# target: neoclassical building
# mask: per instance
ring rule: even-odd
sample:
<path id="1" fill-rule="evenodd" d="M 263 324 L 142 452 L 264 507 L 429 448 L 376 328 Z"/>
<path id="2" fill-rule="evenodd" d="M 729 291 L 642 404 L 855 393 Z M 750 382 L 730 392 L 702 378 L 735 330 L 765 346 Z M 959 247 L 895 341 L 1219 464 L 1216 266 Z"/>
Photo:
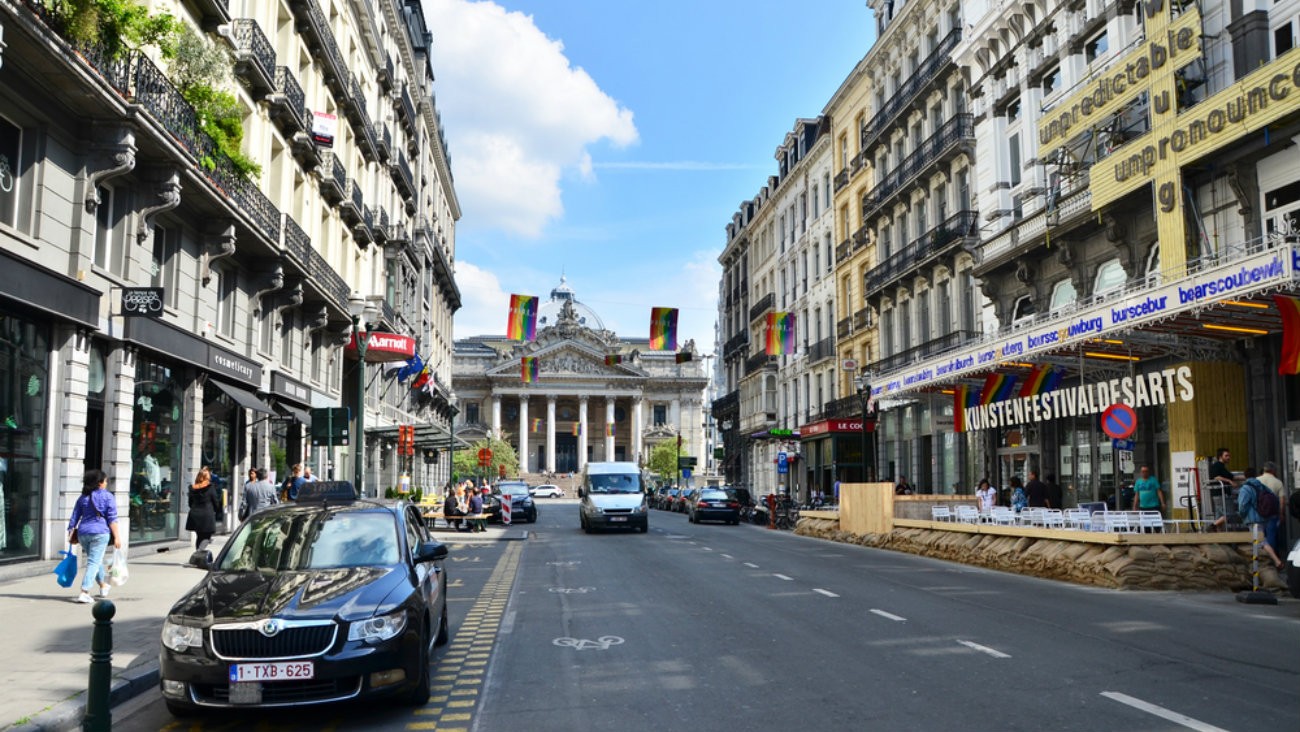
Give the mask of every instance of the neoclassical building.
<path id="1" fill-rule="evenodd" d="M 495 433 L 513 445 L 519 457 L 519 474 L 580 471 L 588 461 L 644 461 L 656 443 L 682 436 L 682 456 L 704 456 L 704 391 L 707 381 L 705 365 L 691 340 L 678 352 L 691 354 L 692 360 L 679 364 L 673 351 L 649 351 L 648 338 L 622 338 L 606 328 L 597 314 L 577 299 L 564 278 L 539 308 L 537 336 L 530 342 L 511 341 L 503 335 L 470 337 L 453 343 L 453 386 L 459 398 L 456 437 L 470 443 Z M 539 378 L 524 384 L 521 373 L 521 358 L 538 357 Z"/>

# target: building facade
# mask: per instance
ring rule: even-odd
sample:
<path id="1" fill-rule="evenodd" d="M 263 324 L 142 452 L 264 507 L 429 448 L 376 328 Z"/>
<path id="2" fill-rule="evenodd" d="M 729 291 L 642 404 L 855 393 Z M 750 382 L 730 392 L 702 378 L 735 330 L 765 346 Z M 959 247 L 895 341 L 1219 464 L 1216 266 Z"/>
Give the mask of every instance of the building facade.
<path id="1" fill-rule="evenodd" d="M 689 340 L 679 352 L 692 358 L 679 364 L 675 351 L 650 351 L 648 338 L 622 338 L 606 328 L 596 312 L 581 302 L 564 279 L 539 307 L 536 339 L 524 343 L 503 336 L 479 336 L 455 341 L 453 375 L 459 410 L 454 432 L 458 441 L 469 444 L 493 435 L 510 443 L 519 459 L 518 476 L 580 472 L 588 461 L 633 461 L 643 464 L 654 445 L 681 437 L 681 455 L 695 457 L 701 467 L 706 448 L 704 394 L 708 365 Z M 522 379 L 521 360 L 526 357 L 538 358 L 538 379 L 528 384 Z"/>
<path id="2" fill-rule="evenodd" d="M 86 469 L 102 468 L 112 476 L 122 525 L 132 543 L 181 538 L 185 519 L 184 490 L 200 467 L 210 467 L 218 487 L 238 488 L 251 465 L 279 470 L 310 457 L 310 409 L 346 403 L 344 347 L 352 326 L 348 300 L 358 296 L 372 303 L 372 328 L 419 338 L 425 348 L 449 350 L 450 315 L 458 305 L 451 268 L 457 210 L 446 152 L 431 103 L 426 30 L 417 2 L 306 2 L 293 3 L 157 2 L 146 7 L 173 15 L 185 53 L 166 59 L 158 47 L 123 48 L 86 34 L 86 28 L 112 27 L 115 15 L 88 24 L 67 4 L 0 2 L 5 49 L 0 74 L 0 361 L 0 491 L 0 563 L 51 558 L 63 545 L 64 528 Z M 437 421 L 451 394 L 389 405 L 374 391 L 369 423 Z M 183 63 L 200 55 L 221 72 L 208 79 Z M 373 486 L 386 480 L 377 439 L 369 472 Z M 215 96 L 226 101 L 220 109 L 194 107 Z M 203 122 L 220 114 L 221 135 Z"/>

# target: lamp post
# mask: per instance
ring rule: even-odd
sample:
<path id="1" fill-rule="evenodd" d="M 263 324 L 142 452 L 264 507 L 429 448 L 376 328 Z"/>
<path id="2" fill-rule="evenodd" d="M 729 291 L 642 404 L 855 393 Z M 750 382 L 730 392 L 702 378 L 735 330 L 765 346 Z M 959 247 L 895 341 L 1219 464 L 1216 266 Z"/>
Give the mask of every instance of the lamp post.
<path id="1" fill-rule="evenodd" d="M 365 298 L 358 293 L 354 293 L 349 299 L 348 307 L 352 320 L 353 336 L 356 343 L 358 358 L 356 373 L 357 383 L 354 408 L 355 414 L 355 422 L 354 431 L 356 452 L 354 460 L 354 489 L 359 496 L 366 497 L 364 485 L 365 455 L 364 413 L 365 407 L 365 364 L 368 334 L 362 329 L 368 327 L 368 314 L 372 311 Z"/>
<path id="2" fill-rule="evenodd" d="M 860 374 L 854 378 L 853 382 L 860 400 L 861 410 L 861 424 L 860 441 L 862 465 L 862 481 L 867 483 L 867 463 L 868 455 L 867 451 L 868 439 L 867 434 L 868 430 L 867 423 L 871 391 L 870 385 L 865 374 Z"/>

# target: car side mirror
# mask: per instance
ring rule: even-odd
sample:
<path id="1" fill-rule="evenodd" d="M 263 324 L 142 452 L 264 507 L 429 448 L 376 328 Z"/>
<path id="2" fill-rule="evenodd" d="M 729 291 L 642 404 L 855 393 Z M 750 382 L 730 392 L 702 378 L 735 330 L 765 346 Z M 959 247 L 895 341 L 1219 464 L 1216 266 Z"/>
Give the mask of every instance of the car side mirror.
<path id="1" fill-rule="evenodd" d="M 417 562 L 425 562 L 443 560 L 448 556 L 449 552 L 448 547 L 444 544 L 434 541 L 421 543 L 415 557 Z"/>
<path id="2" fill-rule="evenodd" d="M 577 494 L 579 498 L 585 497 L 586 493 L 585 488 L 580 486 L 577 490 Z"/>

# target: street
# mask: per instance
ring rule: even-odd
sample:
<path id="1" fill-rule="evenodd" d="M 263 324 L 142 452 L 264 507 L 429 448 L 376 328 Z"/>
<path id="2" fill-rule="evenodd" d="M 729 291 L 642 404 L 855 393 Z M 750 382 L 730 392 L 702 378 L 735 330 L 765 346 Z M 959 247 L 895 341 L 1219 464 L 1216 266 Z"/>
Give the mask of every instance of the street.
<path id="1" fill-rule="evenodd" d="M 1242 605 L 1226 594 L 1129 593 L 1068 585 L 814 539 L 752 526 L 692 525 L 683 515 L 652 512 L 650 534 L 582 534 L 572 500 L 540 500 L 541 516 L 529 541 L 454 545 L 450 559 L 452 642 L 438 659 L 433 700 L 424 708 L 346 706 L 268 714 L 217 714 L 205 720 L 173 720 L 155 690 L 115 714 L 114 730 L 259 729 L 619 730 L 848 729 L 953 730 L 1294 730 L 1300 710 L 1300 604 L 1289 600 L 1276 607 Z"/>

